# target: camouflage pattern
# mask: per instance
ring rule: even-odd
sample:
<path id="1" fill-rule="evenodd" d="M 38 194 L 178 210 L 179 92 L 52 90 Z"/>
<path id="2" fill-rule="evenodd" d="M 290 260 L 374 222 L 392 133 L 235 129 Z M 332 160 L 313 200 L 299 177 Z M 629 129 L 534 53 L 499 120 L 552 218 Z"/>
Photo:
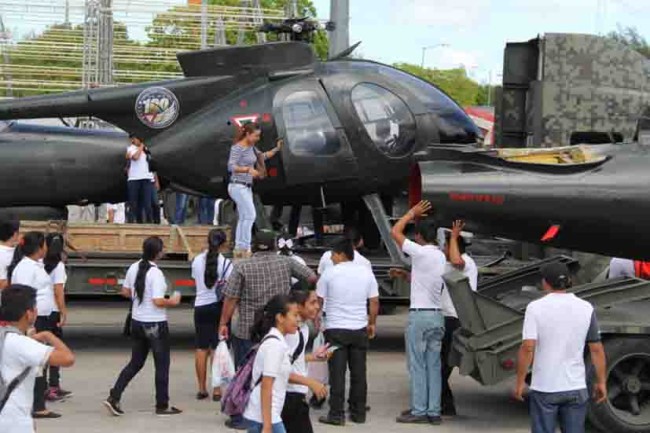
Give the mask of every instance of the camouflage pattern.
<path id="1" fill-rule="evenodd" d="M 629 48 L 609 39 L 591 35 L 554 33 L 522 44 L 510 44 L 506 47 L 504 73 L 504 88 L 501 101 L 502 111 L 499 117 L 499 137 L 506 146 L 548 147 L 570 144 L 571 133 L 593 131 L 619 133 L 625 141 L 632 141 L 635 135 L 638 119 L 650 103 L 650 63 L 644 56 Z"/>

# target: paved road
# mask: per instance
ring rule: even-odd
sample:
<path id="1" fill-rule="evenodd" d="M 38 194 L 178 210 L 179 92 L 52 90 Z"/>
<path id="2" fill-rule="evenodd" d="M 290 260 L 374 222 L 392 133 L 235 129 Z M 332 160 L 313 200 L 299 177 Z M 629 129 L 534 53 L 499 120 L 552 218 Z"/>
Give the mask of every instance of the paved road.
<path id="1" fill-rule="evenodd" d="M 37 425 L 38 433 L 97 433 L 130 432 L 164 433 L 181 431 L 185 433 L 204 433 L 208 431 L 229 431 L 223 426 L 224 416 L 218 413 L 217 403 L 194 400 L 195 388 L 192 342 L 191 308 L 187 307 L 174 311 L 170 318 L 173 340 L 170 395 L 173 403 L 186 411 L 183 415 L 169 418 L 160 418 L 153 415 L 153 363 L 150 359 L 140 375 L 133 381 L 123 397 L 123 409 L 128 413 L 120 418 L 110 417 L 101 404 L 119 371 L 129 358 L 129 344 L 120 334 L 121 324 L 126 312 L 126 303 L 102 304 L 73 304 L 70 315 L 71 322 L 66 330 L 66 338 L 77 354 L 77 364 L 71 369 L 63 372 L 64 387 L 73 391 L 75 396 L 66 402 L 50 404 L 50 408 L 60 412 L 65 416 L 58 420 L 40 421 Z M 378 338 L 374 343 L 368 360 L 369 382 L 369 403 L 372 407 L 366 425 L 348 424 L 345 429 L 318 425 L 315 421 L 315 432 L 322 433 L 348 430 L 354 432 L 429 432 L 434 429 L 441 432 L 527 432 L 528 423 L 526 406 L 511 401 L 509 396 L 510 383 L 494 387 L 483 387 L 469 378 L 454 376 L 452 382 L 457 397 L 460 416 L 447 420 L 441 427 L 396 425 L 394 417 L 408 405 L 408 387 L 403 350 L 402 333 L 405 320 L 405 315 L 380 316 Z M 326 411 L 313 411 L 313 420 Z"/>

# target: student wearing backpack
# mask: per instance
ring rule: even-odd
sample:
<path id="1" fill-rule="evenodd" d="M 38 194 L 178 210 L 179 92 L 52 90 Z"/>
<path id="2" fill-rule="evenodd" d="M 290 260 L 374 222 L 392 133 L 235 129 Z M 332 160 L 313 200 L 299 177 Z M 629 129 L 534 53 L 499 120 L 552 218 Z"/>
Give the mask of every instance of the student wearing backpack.
<path id="1" fill-rule="evenodd" d="M 155 368 L 156 414 L 163 416 L 181 414 L 181 410 L 169 405 L 169 385 L 170 349 L 168 321 L 166 309 L 180 305 L 181 298 L 180 293 L 175 293 L 171 298 L 166 299 L 167 284 L 163 273 L 155 264 L 163 256 L 163 241 L 156 236 L 148 238 L 144 241 L 142 259 L 132 265 L 127 272 L 121 295 L 132 299 L 132 318 L 131 325 L 132 353 L 130 362 L 124 367 L 104 404 L 114 416 L 120 416 L 124 414 L 120 404 L 121 397 L 126 387 L 143 367 L 149 352 L 153 353 Z"/>
<path id="2" fill-rule="evenodd" d="M 227 236 L 222 230 L 214 229 L 208 233 L 208 250 L 195 258 L 192 263 L 192 277 L 195 281 L 196 293 L 194 308 L 194 321 L 196 337 L 195 367 L 199 391 L 196 396 L 199 401 L 208 398 L 207 385 L 207 369 L 210 353 L 214 351 L 218 343 L 218 336 L 217 332 L 223 304 L 223 289 L 232 270 L 232 262 L 221 253 L 226 246 Z M 214 388 L 213 393 L 213 401 L 220 401 L 220 388 Z"/>
<path id="3" fill-rule="evenodd" d="M 55 299 L 52 281 L 46 271 L 42 262 L 47 252 L 47 247 L 44 234 L 40 232 L 29 232 L 24 235 L 15 251 L 12 262 L 8 269 L 11 284 L 18 284 L 35 288 L 37 295 L 37 311 L 38 315 L 35 321 L 35 328 L 37 332 L 54 331 L 56 326 L 53 314 L 55 303 Z M 48 368 L 45 368 L 42 375 L 36 378 L 34 390 L 34 398 L 33 417 L 38 419 L 43 418 L 61 418 L 60 414 L 47 410 L 46 405 L 47 381 Z"/>
<path id="4" fill-rule="evenodd" d="M 328 345 L 321 346 L 317 351 L 306 356 L 305 351 L 309 338 L 309 329 L 308 322 L 315 320 L 320 311 L 320 304 L 315 291 L 293 290 L 289 296 L 291 301 L 297 304 L 301 325 L 297 333 L 284 335 L 292 357 L 292 372 L 282 413 L 282 419 L 287 433 L 314 433 L 309 414 L 309 406 L 306 401 L 307 392 L 309 388 L 317 399 L 325 399 L 327 395 L 327 386 L 307 376 L 307 362 L 326 362 L 333 353 L 328 351 Z"/>
<path id="5" fill-rule="evenodd" d="M 0 302 L 0 319 L 8 322 L 9 326 L 0 328 L 0 433 L 34 433 L 35 429 L 31 413 L 33 404 L 33 392 L 36 376 L 46 364 L 69 368 L 74 362 L 74 355 L 61 340 L 48 331 L 37 333 L 31 337 L 26 336 L 27 332 L 35 323 L 37 316 L 37 294 L 35 288 L 19 285 L 12 285 L 2 291 Z"/>
<path id="6" fill-rule="evenodd" d="M 253 341 L 259 341 L 260 345 L 255 356 L 252 369 L 252 389 L 243 415 L 248 425 L 248 433 L 287 433 L 281 416 L 286 396 L 287 387 L 292 370 L 289 348 L 285 339 L 286 334 L 293 334 L 297 332 L 299 318 L 297 305 L 286 295 L 276 295 L 256 315 L 256 319 L 252 329 L 252 335 Z"/>
<path id="7" fill-rule="evenodd" d="M 67 275 L 65 265 L 62 259 L 64 246 L 64 242 L 62 234 L 56 233 L 51 233 L 46 236 L 47 253 L 43 261 L 45 270 L 50 277 L 53 286 L 55 301 L 53 306 L 52 321 L 54 328 L 52 332 L 59 338 L 63 340 L 63 328 L 67 322 L 67 308 L 65 298 L 65 285 L 67 281 Z M 58 401 L 70 397 L 72 393 L 61 388 L 60 385 L 60 369 L 56 366 L 49 366 L 49 387 L 46 397 L 47 401 Z"/>

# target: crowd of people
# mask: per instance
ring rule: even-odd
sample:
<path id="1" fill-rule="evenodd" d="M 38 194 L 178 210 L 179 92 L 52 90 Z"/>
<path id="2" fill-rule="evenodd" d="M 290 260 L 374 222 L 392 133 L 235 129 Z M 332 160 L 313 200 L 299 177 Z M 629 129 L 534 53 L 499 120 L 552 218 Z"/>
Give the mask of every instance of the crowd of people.
<path id="1" fill-rule="evenodd" d="M 357 230 L 348 226 L 341 240 L 322 256 L 316 274 L 293 252 L 291 239 L 251 233 L 255 214 L 251 189 L 253 181 L 264 177 L 264 161 L 280 151 L 282 143 L 269 152 L 258 152 L 254 145 L 260 139 L 260 128 L 251 123 L 241 129 L 228 162 L 230 173 L 229 195 L 236 202 L 239 215 L 232 262 L 226 255 L 230 248 L 226 233 L 216 228 L 208 233 L 206 250 L 192 261 L 191 272 L 197 290 L 194 301 L 196 400 L 222 401 L 228 427 L 253 433 L 312 433 L 310 406 L 319 407 L 329 398 L 329 411 L 317 420 L 326 425 L 344 426 L 347 421 L 366 423 L 368 411 L 367 353 L 371 340 L 376 337 L 380 290 L 369 260 L 360 253 L 364 241 Z M 61 340 L 68 315 L 65 299 L 65 234 L 20 233 L 17 221 L 0 221 L 0 320 L 4 321 L 0 330 L 0 432 L 34 433 L 33 418 L 60 418 L 46 407 L 47 402 L 68 398 L 72 394 L 61 387 L 59 368 L 73 365 L 74 355 Z M 454 270 L 463 273 L 474 292 L 478 283 L 478 267 L 466 250 L 469 240 L 462 220 L 454 221 L 440 246 L 438 226 L 426 216 L 433 209 L 430 203 L 422 200 L 394 224 L 391 237 L 411 260 L 410 270 L 391 269 L 391 277 L 408 279 L 411 289 L 405 341 L 411 405 L 396 417 L 397 424 L 441 424 L 443 416 L 455 416 L 457 409 L 449 381 L 453 366 L 448 363 L 452 340 L 461 323 L 442 275 Z M 566 265 L 554 264 L 541 268 L 545 296 L 527 305 L 514 396 L 523 400 L 526 376 L 531 369 L 530 403 L 533 432 L 552 433 L 558 420 L 566 433 L 583 432 L 588 399 L 583 353 L 587 345 L 596 371 L 594 398 L 602 402 L 607 395 L 605 357 L 593 306 L 568 292 L 572 281 Z M 158 265 L 165 252 L 162 240 L 155 236 L 144 240 L 141 259 L 129 266 L 121 292 L 132 304 L 125 328 L 132 344 L 131 359 L 120 372 L 104 403 L 113 416 L 125 415 L 120 401 L 131 380 L 141 371 L 151 351 L 155 367 L 155 413 L 162 416 L 179 415 L 183 411 L 170 403 L 169 386 L 171 351 L 167 310 L 181 304 L 180 292 L 169 293 L 164 272 Z M 145 222 L 153 219 L 151 208 L 155 179 L 145 145 L 135 135 L 127 152 L 129 180 L 129 221 Z M 227 388 L 208 385 L 209 360 L 220 342 L 228 342 L 236 372 Z M 327 362 L 327 375 L 314 378 L 308 366 Z M 414 239 L 405 235 L 408 226 L 415 222 Z M 346 399 L 346 375 L 349 370 L 349 391 Z M 322 334 L 324 344 L 314 343 Z"/>

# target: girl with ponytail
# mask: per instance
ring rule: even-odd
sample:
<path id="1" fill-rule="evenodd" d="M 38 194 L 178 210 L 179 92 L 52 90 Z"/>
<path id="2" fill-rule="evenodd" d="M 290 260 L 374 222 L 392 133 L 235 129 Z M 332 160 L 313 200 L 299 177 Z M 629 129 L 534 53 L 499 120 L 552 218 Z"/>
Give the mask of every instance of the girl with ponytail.
<path id="1" fill-rule="evenodd" d="M 292 369 L 289 348 L 285 340 L 285 335 L 297 333 L 298 327 L 298 307 L 287 295 L 276 295 L 256 315 L 256 319 L 252 329 L 252 337 L 253 341 L 261 342 L 253 363 L 252 382 L 255 386 L 251 392 L 247 406 L 244 412 L 244 417 L 249 423 L 248 433 L 259 433 L 263 432 L 282 433 L 286 432 L 281 416 L 288 384 Z"/>
<path id="2" fill-rule="evenodd" d="M 222 254 L 227 248 L 227 235 L 223 230 L 213 229 L 208 233 L 208 249 L 193 260 L 192 267 L 192 277 L 195 281 L 196 293 L 194 308 L 195 340 L 196 347 L 195 358 L 195 365 L 198 388 L 196 399 L 201 400 L 206 399 L 209 395 L 207 391 L 207 372 L 208 358 L 218 344 L 218 336 L 216 331 L 218 327 L 223 304 L 223 297 L 222 292 L 232 269 L 232 262 Z M 219 401 L 221 397 L 219 387 L 213 389 L 213 401 Z"/>
<path id="3" fill-rule="evenodd" d="M 11 285 L 22 285 L 31 287 L 36 290 L 36 306 L 38 315 L 34 325 L 37 332 L 55 331 L 56 321 L 53 314 L 55 299 L 52 281 L 42 262 L 47 253 L 47 246 L 45 236 L 42 232 L 29 232 L 24 234 L 14 252 L 14 257 L 8 269 Z M 48 369 L 44 368 L 42 376 L 36 378 L 34 389 L 33 412 L 33 418 L 58 418 L 62 415 L 49 411 L 46 407 L 47 377 Z"/>
<path id="4" fill-rule="evenodd" d="M 132 299 L 132 319 L 131 324 L 132 354 L 130 362 L 124 367 L 104 404 L 113 415 L 118 416 L 124 414 L 120 405 L 121 396 L 130 382 L 143 367 L 149 352 L 153 353 L 155 369 L 156 415 L 175 415 L 183 412 L 169 404 L 168 385 L 169 381 L 170 351 L 169 332 L 166 309 L 180 304 L 181 296 L 177 291 L 170 299 L 166 298 L 167 286 L 165 276 L 156 263 L 163 256 L 163 241 L 157 237 L 150 237 L 144 241 L 142 259 L 132 265 L 127 271 L 122 292 L 123 296 Z"/>
<path id="5" fill-rule="evenodd" d="M 238 258 L 250 256 L 251 248 L 252 229 L 256 218 L 256 213 L 253 200 L 252 187 L 255 179 L 263 179 L 266 175 L 265 160 L 274 157 L 282 148 L 283 140 L 278 140 L 276 147 L 266 152 L 259 151 L 255 146 L 261 137 L 261 128 L 253 122 L 242 125 L 238 130 L 234 140 L 235 144 L 231 148 L 227 167 L 229 176 L 228 194 L 237 206 L 238 220 L 236 231 L 234 257 Z"/>

